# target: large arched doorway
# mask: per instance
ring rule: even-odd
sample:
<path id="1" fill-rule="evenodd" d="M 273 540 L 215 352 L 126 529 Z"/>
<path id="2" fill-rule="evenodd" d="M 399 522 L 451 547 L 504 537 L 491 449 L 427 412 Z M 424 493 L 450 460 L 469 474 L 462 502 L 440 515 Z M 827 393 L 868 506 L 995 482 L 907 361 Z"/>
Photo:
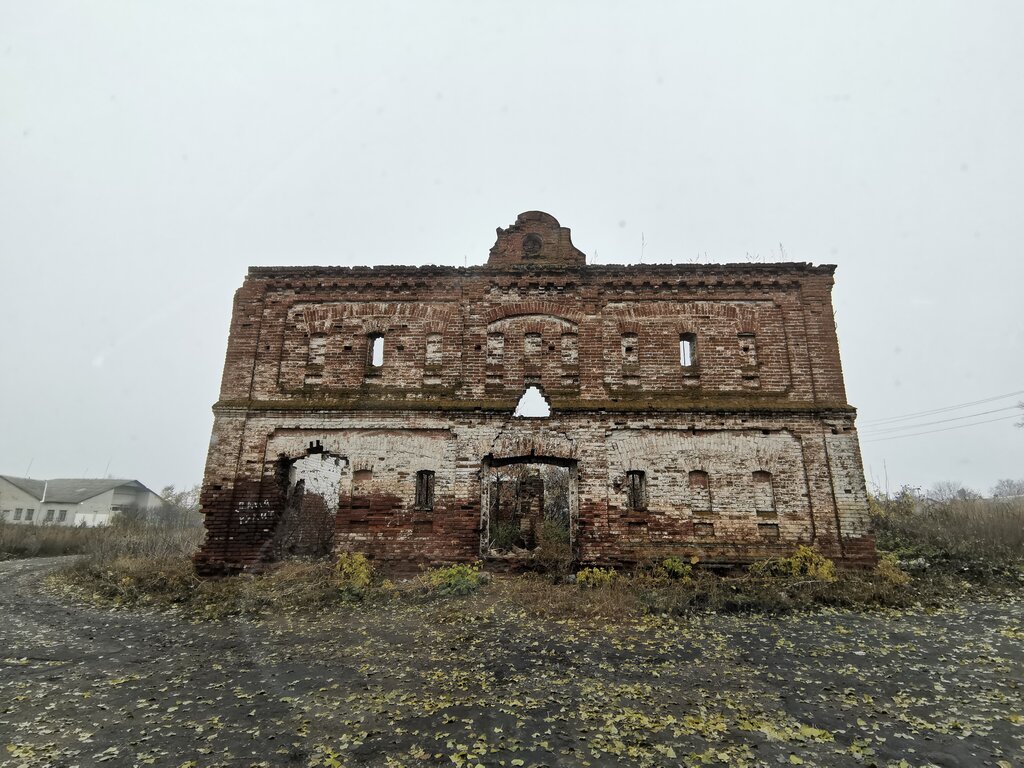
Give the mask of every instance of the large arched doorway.
<path id="1" fill-rule="evenodd" d="M 553 456 L 517 456 L 496 458 L 490 455 L 483 459 L 481 474 L 481 515 L 480 556 L 489 561 L 529 562 L 542 544 L 560 546 L 563 540 L 570 561 L 575 561 L 578 549 L 578 470 L 577 461 Z"/>

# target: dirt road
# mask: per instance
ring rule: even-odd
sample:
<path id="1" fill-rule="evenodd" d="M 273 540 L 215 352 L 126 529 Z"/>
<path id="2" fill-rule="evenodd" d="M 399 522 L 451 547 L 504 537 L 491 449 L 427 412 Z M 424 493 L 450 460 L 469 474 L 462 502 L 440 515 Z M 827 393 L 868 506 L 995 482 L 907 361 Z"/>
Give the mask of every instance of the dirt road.
<path id="1" fill-rule="evenodd" d="M 194 623 L 171 614 L 110 611 L 66 603 L 43 590 L 42 582 L 57 560 L 0 562 L 0 766 L 480 765 L 484 766 L 727 765 L 1024 765 L 1024 614 L 1020 601 L 962 605 L 938 612 L 830 612 L 781 618 L 710 616 L 599 628 L 578 622 L 542 622 L 485 596 L 420 605 L 406 603 L 313 616 L 277 616 L 262 620 Z"/>

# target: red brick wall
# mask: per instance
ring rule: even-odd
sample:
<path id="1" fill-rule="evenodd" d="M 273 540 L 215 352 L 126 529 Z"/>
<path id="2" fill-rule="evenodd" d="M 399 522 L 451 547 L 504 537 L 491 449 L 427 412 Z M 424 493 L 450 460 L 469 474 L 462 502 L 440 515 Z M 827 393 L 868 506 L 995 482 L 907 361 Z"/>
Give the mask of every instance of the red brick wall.
<path id="1" fill-rule="evenodd" d="M 575 463 L 579 478 L 578 554 L 582 563 L 621 563 L 663 552 L 696 553 L 709 560 L 741 562 L 810 542 L 832 556 L 867 563 L 874 557 L 853 410 L 846 402 L 830 296 L 834 267 L 802 264 L 587 266 L 564 228 L 548 215 L 532 211 L 500 234 L 486 267 L 253 268 L 237 295 L 203 491 L 209 537 L 197 561 L 207 572 L 239 570 L 270 559 L 287 492 L 281 468 L 316 447 L 345 459 L 347 471 L 337 504 L 335 548 L 357 550 L 399 565 L 473 559 L 479 555 L 481 470 L 489 457 L 547 455 Z M 643 514 L 625 510 L 621 479 L 629 468 L 647 471 L 651 504 Z M 553 405 L 549 420 L 510 418 L 527 384 L 539 384 Z M 708 471 L 714 504 L 710 516 L 694 513 L 686 480 L 693 469 Z M 753 474 L 770 471 L 777 508 L 774 518 L 755 510 Z M 415 509 L 415 473 L 423 468 L 436 472 L 436 503 L 430 512 Z M 680 366 L 680 334 L 696 335 L 695 365 Z M 372 336 L 384 337 L 385 361 L 379 369 L 368 363 Z M 373 478 L 366 487 L 351 483 L 357 470 Z"/>

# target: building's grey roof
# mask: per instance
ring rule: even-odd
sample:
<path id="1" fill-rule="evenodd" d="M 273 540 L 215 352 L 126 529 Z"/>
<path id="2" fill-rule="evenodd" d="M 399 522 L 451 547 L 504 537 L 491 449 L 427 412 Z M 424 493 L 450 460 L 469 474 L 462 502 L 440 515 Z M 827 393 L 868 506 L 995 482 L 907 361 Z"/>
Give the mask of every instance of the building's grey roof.
<path id="1" fill-rule="evenodd" d="M 121 486 L 130 485 L 139 490 L 151 490 L 136 480 L 122 479 L 59 479 L 41 480 L 0 475 L 3 479 L 39 500 L 49 503 L 79 503 Z"/>

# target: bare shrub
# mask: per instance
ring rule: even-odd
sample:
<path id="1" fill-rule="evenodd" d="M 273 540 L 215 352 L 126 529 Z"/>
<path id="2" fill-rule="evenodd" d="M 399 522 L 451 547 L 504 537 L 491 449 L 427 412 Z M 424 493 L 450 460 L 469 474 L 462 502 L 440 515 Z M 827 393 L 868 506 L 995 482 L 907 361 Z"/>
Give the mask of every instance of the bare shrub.
<path id="1" fill-rule="evenodd" d="M 572 555 L 570 538 L 568 529 L 560 520 L 545 518 L 539 528 L 537 534 L 537 545 L 534 555 L 535 561 L 542 570 L 554 576 L 562 576 L 568 573 L 572 562 Z"/>
<path id="2" fill-rule="evenodd" d="M 930 499 L 911 488 L 905 487 L 892 496 L 876 496 L 871 498 L 871 511 L 879 548 L 896 554 L 900 560 L 907 561 L 922 558 L 931 566 L 950 568 L 976 576 L 1018 572 L 1024 564 L 1024 498 L 981 499 L 967 493 L 938 500 Z"/>

